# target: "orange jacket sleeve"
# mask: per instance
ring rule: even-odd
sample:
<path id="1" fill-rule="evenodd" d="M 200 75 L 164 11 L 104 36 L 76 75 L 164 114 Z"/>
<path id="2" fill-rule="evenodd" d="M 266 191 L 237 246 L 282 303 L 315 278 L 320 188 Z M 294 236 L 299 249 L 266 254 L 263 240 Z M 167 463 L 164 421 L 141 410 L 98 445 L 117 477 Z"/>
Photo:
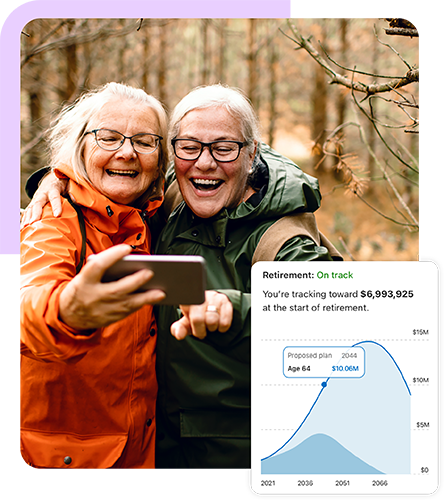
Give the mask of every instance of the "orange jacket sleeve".
<path id="1" fill-rule="evenodd" d="M 100 341 L 100 330 L 88 331 L 89 335 L 72 329 L 61 321 L 58 316 L 60 294 L 69 281 L 75 276 L 75 269 L 82 240 L 76 213 L 65 204 L 63 218 L 52 218 L 45 213 L 43 219 L 25 227 L 21 232 L 21 346 L 22 354 L 50 361 L 73 361 L 87 352 L 91 346 Z"/>

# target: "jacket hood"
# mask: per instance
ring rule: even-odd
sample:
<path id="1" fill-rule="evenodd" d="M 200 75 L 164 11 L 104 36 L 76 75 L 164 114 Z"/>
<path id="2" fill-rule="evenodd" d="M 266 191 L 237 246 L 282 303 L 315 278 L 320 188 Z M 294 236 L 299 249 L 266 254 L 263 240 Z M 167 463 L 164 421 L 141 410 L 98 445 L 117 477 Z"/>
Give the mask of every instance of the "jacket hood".
<path id="1" fill-rule="evenodd" d="M 141 208 L 137 208 L 127 205 L 116 203 L 111 200 L 98 191 L 95 187 L 82 178 L 78 178 L 75 174 L 71 165 L 63 164 L 54 169 L 55 175 L 59 178 L 67 178 L 70 180 L 69 191 L 75 199 L 76 203 L 88 210 L 88 215 L 90 222 L 98 229 L 102 231 L 105 227 L 108 234 L 117 233 L 121 228 L 122 221 L 128 217 L 136 217 L 140 221 L 140 214 L 145 218 L 152 217 L 162 203 L 163 198 L 149 201 Z"/>
<path id="2" fill-rule="evenodd" d="M 269 218 L 280 217 L 296 211 L 303 212 L 315 212 L 320 206 L 321 196 L 317 179 L 303 172 L 294 162 L 278 153 L 267 145 L 262 143 L 257 169 L 261 164 L 268 168 L 268 183 L 265 194 L 257 206 L 247 202 L 241 204 L 229 213 L 230 218 L 250 217 Z"/>
<path id="3" fill-rule="evenodd" d="M 261 219 L 280 218 L 294 212 L 314 212 L 320 207 L 321 197 L 318 180 L 302 171 L 293 161 L 281 155 L 264 143 L 262 143 L 260 155 L 255 158 L 255 167 L 265 172 L 266 179 L 260 189 L 261 192 L 251 198 L 261 197 L 259 203 L 253 203 L 248 200 L 233 209 L 223 209 L 215 218 L 226 217 L 230 219 L 250 218 Z M 170 186 L 176 179 L 174 165 L 170 165 L 166 177 L 166 185 Z M 178 199 L 182 200 L 180 194 Z"/>

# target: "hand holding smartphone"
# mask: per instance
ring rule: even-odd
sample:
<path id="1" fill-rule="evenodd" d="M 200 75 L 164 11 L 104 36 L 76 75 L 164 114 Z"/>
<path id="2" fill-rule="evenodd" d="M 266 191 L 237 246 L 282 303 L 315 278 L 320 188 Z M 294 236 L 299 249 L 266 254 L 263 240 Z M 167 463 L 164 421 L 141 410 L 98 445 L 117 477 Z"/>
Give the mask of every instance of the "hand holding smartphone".
<path id="1" fill-rule="evenodd" d="M 205 301 L 206 278 L 205 267 L 205 258 L 198 256 L 168 255 L 151 255 L 129 254 L 106 270 L 101 282 L 109 282 L 118 280 L 145 268 L 153 271 L 154 275 L 151 280 L 141 287 L 138 292 L 154 289 L 160 289 L 165 292 L 166 298 L 159 304 L 172 305 L 180 305 L 200 304 Z"/>

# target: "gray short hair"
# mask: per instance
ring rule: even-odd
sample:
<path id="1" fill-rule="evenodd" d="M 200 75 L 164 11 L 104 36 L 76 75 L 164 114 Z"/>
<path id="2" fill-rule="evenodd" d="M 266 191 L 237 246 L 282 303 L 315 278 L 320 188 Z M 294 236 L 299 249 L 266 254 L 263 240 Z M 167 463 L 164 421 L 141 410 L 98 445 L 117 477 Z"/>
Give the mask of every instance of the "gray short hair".
<path id="1" fill-rule="evenodd" d="M 161 195 L 166 171 L 169 161 L 168 156 L 167 139 L 168 131 L 167 117 L 164 107 L 158 100 L 141 89 L 136 88 L 123 84 L 110 82 L 95 90 L 88 91 L 79 97 L 74 103 L 63 108 L 55 120 L 49 131 L 48 142 L 52 166 L 56 166 L 63 163 L 71 165 L 77 178 L 84 179 L 90 183 L 83 160 L 83 153 L 85 141 L 84 135 L 88 125 L 106 103 L 115 99 L 128 100 L 147 105 L 153 110 L 157 118 L 159 127 L 158 134 L 163 137 L 159 146 L 159 175 L 139 202 L 143 202 Z"/>
<path id="2" fill-rule="evenodd" d="M 177 137 L 180 129 L 180 125 L 181 121 L 187 113 L 197 109 L 203 109 L 211 107 L 223 107 L 231 114 L 240 120 L 241 126 L 241 132 L 245 141 L 248 143 L 248 147 L 251 152 L 254 148 L 255 141 L 259 152 L 260 144 L 260 127 L 258 118 L 250 102 L 240 89 L 221 84 L 214 84 L 216 85 L 200 86 L 195 88 L 182 99 L 176 106 L 171 115 L 170 122 L 170 139 Z"/>

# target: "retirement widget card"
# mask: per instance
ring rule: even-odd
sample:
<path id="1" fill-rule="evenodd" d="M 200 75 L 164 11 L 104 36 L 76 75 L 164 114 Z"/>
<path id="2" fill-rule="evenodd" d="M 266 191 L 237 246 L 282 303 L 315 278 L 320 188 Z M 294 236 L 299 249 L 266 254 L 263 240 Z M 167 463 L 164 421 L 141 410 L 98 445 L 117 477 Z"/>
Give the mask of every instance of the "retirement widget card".
<path id="1" fill-rule="evenodd" d="M 352 262 L 330 263 L 262 262 L 253 265 L 252 322 L 252 490 L 260 494 L 426 494 L 435 492 L 438 483 L 438 269 L 432 262 Z"/>

